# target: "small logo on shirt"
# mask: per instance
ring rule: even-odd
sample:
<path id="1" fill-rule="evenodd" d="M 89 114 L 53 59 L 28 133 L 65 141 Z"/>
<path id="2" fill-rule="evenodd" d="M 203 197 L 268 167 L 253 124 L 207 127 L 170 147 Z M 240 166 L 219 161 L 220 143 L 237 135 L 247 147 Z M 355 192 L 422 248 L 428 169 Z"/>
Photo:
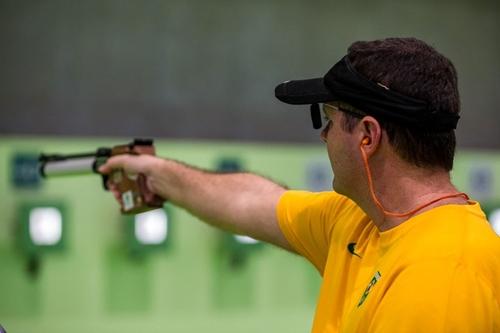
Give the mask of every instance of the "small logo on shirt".
<path id="1" fill-rule="evenodd" d="M 347 246 L 348 251 L 353 255 L 358 257 L 361 258 L 361 256 L 359 254 L 355 253 L 355 248 L 356 244 L 354 241 L 353 243 L 349 243 Z"/>
<path id="2" fill-rule="evenodd" d="M 360 300 L 357 306 L 359 307 L 360 306 L 363 304 L 367 297 L 370 292 L 371 288 L 379 281 L 381 277 L 381 274 L 378 270 L 374 275 L 371 280 L 360 299 Z"/>

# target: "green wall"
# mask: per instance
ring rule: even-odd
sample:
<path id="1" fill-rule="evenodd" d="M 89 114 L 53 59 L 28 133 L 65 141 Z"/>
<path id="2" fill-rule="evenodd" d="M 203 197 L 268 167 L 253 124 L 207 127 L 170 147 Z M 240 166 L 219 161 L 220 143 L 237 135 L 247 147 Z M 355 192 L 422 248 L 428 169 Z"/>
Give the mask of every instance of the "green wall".
<path id="1" fill-rule="evenodd" d="M 232 265 L 230 255 L 221 245 L 224 234 L 202 223 L 181 209 L 169 207 L 171 222 L 170 244 L 166 249 L 140 257 L 130 257 L 126 247 L 124 232 L 125 223 L 111 195 L 102 190 L 100 178 L 92 175 L 47 180 L 37 189 L 16 189 L 11 181 L 13 156 L 17 153 L 68 153 L 92 151 L 97 147 L 125 143 L 129 139 L 77 139 L 33 138 L 0 138 L 0 208 L 3 213 L 0 220 L 0 322 L 10 332 L 144 332 L 307 332 L 310 328 L 320 278 L 312 267 L 301 258 L 268 246 L 254 250 L 241 265 Z M 164 140 L 157 143 L 158 154 L 185 161 L 198 166 L 213 169 L 221 157 L 237 157 L 246 169 L 268 176 L 293 188 L 309 188 L 310 170 L 326 171 L 329 167 L 323 145 L 264 145 L 216 142 L 185 142 Z M 15 232 L 19 217 L 19 206 L 27 202 L 59 202 L 65 206 L 67 214 L 67 245 L 61 252 L 47 253 L 40 257 L 38 274 L 27 274 L 28 259 L 16 245 Z M 500 203 L 500 153 L 484 152 L 459 152 L 453 179 L 463 191 L 475 191 L 488 206 Z"/>

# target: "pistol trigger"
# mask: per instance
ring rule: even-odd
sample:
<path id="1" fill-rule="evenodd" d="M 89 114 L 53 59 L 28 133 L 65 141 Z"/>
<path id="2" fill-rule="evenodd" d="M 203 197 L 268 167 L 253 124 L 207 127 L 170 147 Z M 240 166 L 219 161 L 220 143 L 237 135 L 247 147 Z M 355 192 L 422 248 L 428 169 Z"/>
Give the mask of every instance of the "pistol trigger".
<path id="1" fill-rule="evenodd" d="M 108 183 L 109 179 L 109 175 L 107 174 L 102 174 L 102 180 L 104 189 L 108 191 L 109 190 Z"/>

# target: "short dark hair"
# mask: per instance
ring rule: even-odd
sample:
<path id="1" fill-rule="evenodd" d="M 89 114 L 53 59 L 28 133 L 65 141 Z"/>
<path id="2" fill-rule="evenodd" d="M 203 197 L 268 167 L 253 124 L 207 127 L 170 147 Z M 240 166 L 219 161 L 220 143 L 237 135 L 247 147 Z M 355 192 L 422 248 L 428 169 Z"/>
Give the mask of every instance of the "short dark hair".
<path id="1" fill-rule="evenodd" d="M 366 42 L 360 41 L 353 43 L 348 50 L 348 57 L 355 69 L 367 78 L 405 95 L 426 101 L 431 110 L 459 114 L 460 106 L 456 71 L 451 61 L 439 53 L 433 48 L 422 41 L 414 38 L 389 38 L 385 39 Z M 405 127 L 389 121 L 377 119 L 387 134 L 390 143 L 402 159 L 419 167 L 436 168 L 444 168 L 447 172 L 452 169 L 456 143 L 454 130 L 443 132 L 432 132 L 419 129 Z M 344 112 L 344 128 L 351 131 L 357 121 L 356 116 Z"/>

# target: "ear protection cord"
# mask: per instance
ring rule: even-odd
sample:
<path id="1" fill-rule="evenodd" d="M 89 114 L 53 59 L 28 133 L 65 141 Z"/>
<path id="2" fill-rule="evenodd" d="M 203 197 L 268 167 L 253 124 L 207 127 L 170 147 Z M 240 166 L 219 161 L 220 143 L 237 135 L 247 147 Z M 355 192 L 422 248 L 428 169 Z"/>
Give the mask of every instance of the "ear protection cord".
<path id="1" fill-rule="evenodd" d="M 405 217 L 409 216 L 434 203 L 448 198 L 458 197 L 462 197 L 469 201 L 469 198 L 467 194 L 462 192 L 460 193 L 454 193 L 446 194 L 442 196 L 435 198 L 428 202 L 418 206 L 410 211 L 403 213 L 391 212 L 386 210 L 382 204 L 378 199 L 374 191 L 374 187 L 371 172 L 369 165 L 368 159 L 366 153 L 362 147 L 370 142 L 370 138 L 364 138 L 360 145 L 361 154 L 363 159 L 365 171 L 367 176 L 370 192 L 373 200 L 377 206 L 386 216 L 399 217 Z"/>

